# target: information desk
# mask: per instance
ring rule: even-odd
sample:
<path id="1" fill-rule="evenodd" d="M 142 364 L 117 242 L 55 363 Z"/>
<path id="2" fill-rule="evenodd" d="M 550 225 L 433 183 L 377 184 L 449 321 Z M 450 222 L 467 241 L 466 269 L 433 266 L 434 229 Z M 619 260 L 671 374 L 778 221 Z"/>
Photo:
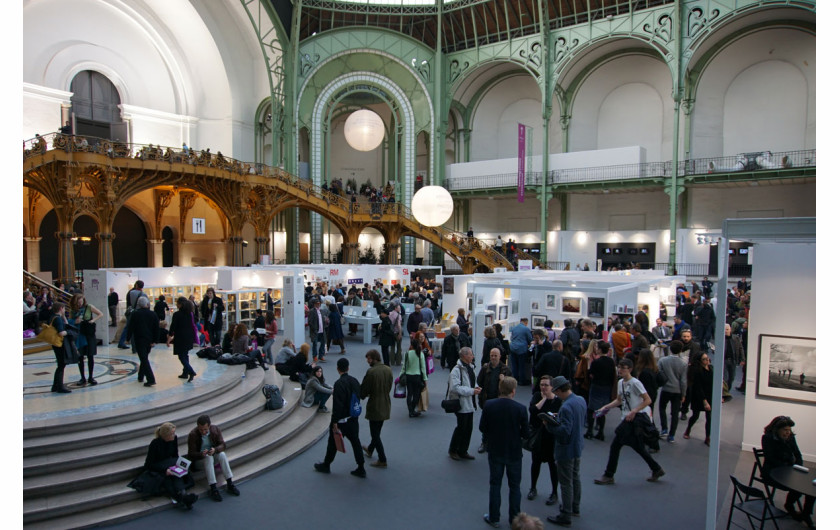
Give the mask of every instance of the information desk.
<path id="1" fill-rule="evenodd" d="M 815 483 L 816 475 L 815 467 L 809 466 L 809 472 L 798 471 L 791 466 L 780 466 L 771 470 L 769 474 L 772 479 L 781 485 L 792 491 L 816 498 L 816 487 Z"/>

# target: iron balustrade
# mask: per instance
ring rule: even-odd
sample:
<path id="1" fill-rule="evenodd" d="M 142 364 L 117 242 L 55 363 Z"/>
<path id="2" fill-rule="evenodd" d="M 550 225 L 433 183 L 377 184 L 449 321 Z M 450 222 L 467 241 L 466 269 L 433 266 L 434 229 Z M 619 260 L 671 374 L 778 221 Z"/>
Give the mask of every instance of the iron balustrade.
<path id="1" fill-rule="evenodd" d="M 816 149 L 778 152 L 754 152 L 722 157 L 702 158 L 679 161 L 677 169 L 678 176 L 706 175 L 716 173 L 728 173 L 770 171 L 816 167 Z M 672 161 L 577 168 L 557 169 L 549 171 L 547 185 L 559 184 L 649 179 L 669 179 L 672 173 Z M 499 188 L 517 188 L 517 172 L 498 174 L 461 177 L 449 177 L 444 180 L 444 186 L 450 191 L 460 191 Z M 542 172 L 534 171 L 525 173 L 525 187 L 538 186 L 542 184 Z"/>

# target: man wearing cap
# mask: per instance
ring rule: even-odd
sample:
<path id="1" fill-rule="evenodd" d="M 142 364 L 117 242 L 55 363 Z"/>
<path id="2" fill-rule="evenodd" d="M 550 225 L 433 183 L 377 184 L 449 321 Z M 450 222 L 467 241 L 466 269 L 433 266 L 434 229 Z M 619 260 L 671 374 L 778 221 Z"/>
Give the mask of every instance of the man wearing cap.
<path id="1" fill-rule="evenodd" d="M 558 421 L 556 425 L 545 421 L 547 430 L 555 435 L 555 460 L 558 471 L 558 481 L 561 491 L 562 504 L 560 514 L 546 518 L 549 522 L 563 526 L 571 526 L 571 515 L 580 516 L 581 485 L 580 478 L 580 461 L 583 445 L 583 436 L 586 419 L 586 412 L 587 406 L 585 400 L 571 391 L 571 384 L 565 376 L 557 376 L 552 379 L 551 383 L 553 393 L 563 401 L 557 416 Z"/>
<path id="2" fill-rule="evenodd" d="M 499 383 L 499 397 L 486 402 L 480 421 L 479 428 L 482 434 L 486 435 L 488 460 L 490 471 L 490 488 L 489 513 L 484 515 L 484 521 L 494 527 L 499 527 L 502 477 L 507 473 L 509 489 L 509 523 L 520 513 L 521 491 L 520 486 L 522 471 L 522 438 L 528 437 L 528 412 L 524 405 L 514 400 L 517 382 L 513 377 L 503 376 Z"/>

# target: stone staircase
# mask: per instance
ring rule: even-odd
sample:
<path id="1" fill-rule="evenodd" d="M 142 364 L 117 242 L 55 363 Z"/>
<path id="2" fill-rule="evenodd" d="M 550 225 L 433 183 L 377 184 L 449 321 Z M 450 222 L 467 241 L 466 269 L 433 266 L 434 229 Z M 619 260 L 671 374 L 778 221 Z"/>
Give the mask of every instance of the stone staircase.
<path id="1" fill-rule="evenodd" d="M 81 528 L 120 522 L 174 506 L 167 497 L 155 497 L 144 500 L 126 484 L 141 473 L 147 449 L 155 428 L 166 420 L 176 423 L 180 454 L 186 455 L 187 436 L 199 414 L 209 414 L 214 424 L 221 428 L 227 445 L 227 454 L 238 485 L 287 461 L 316 443 L 327 431 L 330 415 L 317 413 L 315 408 L 299 407 L 302 394 L 299 385 L 271 370 L 267 373 L 258 368 L 242 372 L 244 367 L 232 366 L 215 385 L 155 401 L 154 406 L 143 404 L 121 408 L 117 411 L 98 412 L 71 419 L 32 421 L 24 425 L 23 454 L 23 518 L 25 528 L 38 529 Z M 265 399 L 261 391 L 263 384 L 278 384 L 287 403 L 283 410 L 269 411 L 264 409 Z M 207 495 L 208 484 L 201 470 L 193 473 L 197 485 L 189 491 L 203 497 Z"/>
<path id="2" fill-rule="evenodd" d="M 36 338 L 23 338 L 23 355 L 35 354 L 47 351 L 51 351 L 51 347 L 48 343 L 43 342 Z"/>

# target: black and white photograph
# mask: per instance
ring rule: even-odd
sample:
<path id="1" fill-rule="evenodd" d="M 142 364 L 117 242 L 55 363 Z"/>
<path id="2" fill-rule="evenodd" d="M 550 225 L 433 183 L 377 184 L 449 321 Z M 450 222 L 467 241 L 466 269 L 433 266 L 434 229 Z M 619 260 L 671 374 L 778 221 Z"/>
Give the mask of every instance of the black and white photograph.
<path id="1" fill-rule="evenodd" d="M 484 327 L 492 326 L 494 321 L 494 315 L 492 314 L 486 314 L 485 316 L 484 323 Z"/>
<path id="2" fill-rule="evenodd" d="M 487 306 L 487 312 L 488 310 L 491 314 L 496 315 L 497 308 L 497 304 L 491 304 Z"/>
<path id="3" fill-rule="evenodd" d="M 545 320 L 547 319 L 547 315 L 531 315 L 531 329 L 543 329 Z"/>
<path id="4" fill-rule="evenodd" d="M 759 376 L 758 395 L 795 401 L 816 403 L 816 340 L 812 338 L 793 337 L 762 334 L 759 338 Z"/>
<path id="5" fill-rule="evenodd" d="M 484 305 L 484 295 L 482 294 L 477 293 L 476 295 L 475 293 L 475 299 L 476 307 L 479 307 Z"/>
<path id="6" fill-rule="evenodd" d="M 532 300 L 531 303 L 531 311 L 539 311 L 540 309 L 540 301 L 538 300 Z"/>
<path id="7" fill-rule="evenodd" d="M 454 277 L 443 277 L 443 290 L 444 294 L 454 294 Z"/>
<path id="8" fill-rule="evenodd" d="M 514 317 L 518 315 L 519 311 L 519 301 L 517 300 L 512 300 L 510 304 L 510 315 L 514 316 Z"/>
<path id="9" fill-rule="evenodd" d="M 605 298 L 589 298 L 587 303 L 588 307 L 588 317 L 597 317 L 599 318 L 604 316 L 604 312 Z"/>
<path id="10" fill-rule="evenodd" d="M 497 320 L 501 321 L 502 320 L 506 320 L 508 317 L 508 306 L 506 305 L 500 305 L 498 308 L 498 316 Z"/>

